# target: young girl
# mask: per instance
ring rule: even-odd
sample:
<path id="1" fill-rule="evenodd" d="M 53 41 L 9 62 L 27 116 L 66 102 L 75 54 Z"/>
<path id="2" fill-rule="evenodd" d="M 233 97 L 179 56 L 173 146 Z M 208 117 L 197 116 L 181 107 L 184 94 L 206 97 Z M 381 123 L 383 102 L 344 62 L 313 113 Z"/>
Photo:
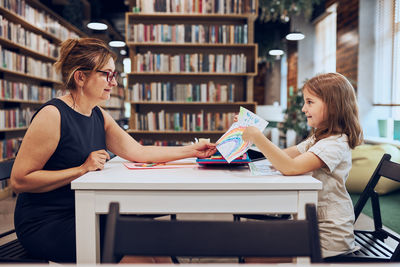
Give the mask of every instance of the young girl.
<path id="1" fill-rule="evenodd" d="M 305 83 L 303 91 L 305 103 L 302 110 L 307 117 L 307 123 L 313 129 L 310 137 L 296 146 L 282 150 L 276 146 L 269 140 L 256 127 L 247 127 L 243 134 L 243 139 L 254 143 L 268 159 L 276 169 L 285 175 L 297 175 L 312 172 L 312 176 L 323 183 L 323 188 L 318 195 L 318 215 L 322 254 L 324 258 L 350 252 L 356 250 L 353 231 L 354 215 L 352 202 L 346 188 L 345 183 L 352 165 L 351 150 L 362 142 L 362 132 L 359 121 L 357 104 L 354 90 L 351 84 L 343 75 L 336 73 L 328 73 L 314 77 Z"/>

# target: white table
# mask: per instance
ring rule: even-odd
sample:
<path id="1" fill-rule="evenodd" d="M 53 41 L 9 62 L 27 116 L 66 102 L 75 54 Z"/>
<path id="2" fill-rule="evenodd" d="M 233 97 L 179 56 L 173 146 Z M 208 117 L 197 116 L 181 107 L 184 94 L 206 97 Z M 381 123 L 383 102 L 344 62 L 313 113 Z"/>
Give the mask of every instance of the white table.
<path id="1" fill-rule="evenodd" d="M 322 189 L 322 183 L 309 175 L 293 176 L 251 176 L 249 169 L 245 168 L 221 168 L 217 169 L 201 168 L 156 169 L 148 170 L 130 170 L 123 166 L 121 158 L 116 157 L 107 163 L 102 171 L 90 172 L 73 181 L 71 185 L 75 191 L 76 213 L 76 227 L 77 263 L 95 263 L 100 261 L 99 222 L 99 214 L 107 214 L 110 202 L 116 201 L 120 203 L 120 209 L 122 213 L 144 214 L 155 214 L 212 213 L 245 214 L 288 213 L 297 215 L 297 219 L 303 219 L 305 215 L 304 207 L 306 203 L 317 203 L 317 192 Z"/>

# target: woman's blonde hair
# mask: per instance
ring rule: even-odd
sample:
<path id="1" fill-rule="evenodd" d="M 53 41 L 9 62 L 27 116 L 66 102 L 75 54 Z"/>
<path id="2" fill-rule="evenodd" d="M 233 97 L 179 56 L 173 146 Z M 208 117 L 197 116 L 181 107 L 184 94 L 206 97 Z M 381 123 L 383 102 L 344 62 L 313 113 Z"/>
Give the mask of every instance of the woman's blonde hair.
<path id="1" fill-rule="evenodd" d="M 358 108 L 354 89 L 353 87 L 346 77 L 338 73 L 326 73 L 314 77 L 306 82 L 303 89 L 320 98 L 326 104 L 326 115 L 325 122 L 322 127 L 312 130 L 317 142 L 318 141 L 331 135 L 345 133 L 348 137 L 349 148 L 353 149 L 362 142 L 363 136 L 361 126 L 359 120 Z"/>
<path id="2" fill-rule="evenodd" d="M 107 64 L 110 58 L 116 59 L 116 55 L 102 40 L 95 38 L 81 38 L 79 39 L 67 39 L 61 44 L 60 55 L 58 60 L 54 65 L 56 69 L 61 75 L 66 89 L 75 91 L 76 87 L 73 77 L 75 72 L 80 69 L 94 71 L 99 70 Z"/>

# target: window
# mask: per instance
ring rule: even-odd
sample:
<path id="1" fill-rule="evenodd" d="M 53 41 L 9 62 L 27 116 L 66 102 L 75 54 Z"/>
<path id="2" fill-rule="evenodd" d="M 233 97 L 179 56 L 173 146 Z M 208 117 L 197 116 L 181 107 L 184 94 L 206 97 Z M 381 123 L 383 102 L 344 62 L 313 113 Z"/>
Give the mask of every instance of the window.
<path id="1" fill-rule="evenodd" d="M 375 39 L 376 43 L 376 57 L 375 74 L 374 97 L 374 104 L 400 104 L 400 17 L 400 0 L 391 1 L 379 0 L 377 4 L 377 11 L 376 35 Z"/>
<path id="2" fill-rule="evenodd" d="M 336 9 L 336 3 L 326 10 L 327 14 L 320 20 L 316 24 L 316 48 L 314 56 L 315 68 L 315 74 L 321 73 L 332 72 L 336 72 L 336 31 L 337 27 L 336 22 L 337 18 Z"/>
<path id="3" fill-rule="evenodd" d="M 400 0 L 396 0 L 395 3 L 394 27 L 394 46 L 393 53 L 394 51 L 393 60 L 393 81 L 392 98 L 396 104 L 400 104 Z M 396 107 L 393 111 L 393 117 L 397 119 L 400 119 L 400 107 Z"/>
<path id="4" fill-rule="evenodd" d="M 375 44 L 375 56 L 376 60 L 374 72 L 375 76 L 374 81 L 374 104 L 390 104 L 392 101 L 393 71 L 393 62 L 394 58 L 393 51 L 393 36 L 393 1 L 378 0 L 376 9 Z"/>

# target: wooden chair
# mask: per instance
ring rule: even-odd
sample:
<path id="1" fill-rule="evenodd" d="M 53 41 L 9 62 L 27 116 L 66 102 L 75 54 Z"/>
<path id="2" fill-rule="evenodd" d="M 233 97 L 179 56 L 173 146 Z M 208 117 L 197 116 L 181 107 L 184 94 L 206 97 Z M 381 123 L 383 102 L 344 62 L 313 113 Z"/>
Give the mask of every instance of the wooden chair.
<path id="1" fill-rule="evenodd" d="M 382 228 L 382 224 L 378 193 L 374 190 L 380 178 L 385 177 L 394 181 L 400 182 L 400 164 L 390 161 L 391 157 L 389 154 L 384 154 L 382 158 L 369 181 L 356 204 L 354 209 L 356 221 L 367 202 L 370 198 L 373 212 L 374 227 L 374 231 L 363 231 L 355 230 L 355 237 L 356 243 L 361 249 L 361 250 L 348 254 L 329 258 L 328 261 L 333 262 L 393 262 L 400 261 L 400 239 Z M 392 248 L 385 244 L 384 240 L 389 237 L 390 237 L 398 242 L 397 248 Z"/>
<path id="2" fill-rule="evenodd" d="M 186 221 L 148 220 L 119 215 L 119 203 L 111 203 L 106 226 L 105 241 L 102 258 L 102 263 L 115 263 L 120 258 L 125 255 L 156 256 L 233 257 L 237 256 L 260 257 L 296 257 L 309 256 L 312 262 L 321 262 L 321 257 L 316 210 L 314 204 L 307 204 L 306 209 L 307 220 L 267 221 L 238 222 L 228 221 Z"/>
<path id="3" fill-rule="evenodd" d="M 17 263 L 49 263 L 46 261 L 41 259 L 37 259 L 27 253 L 20 243 L 17 238 L 13 238 L 12 240 L 0 246 L 0 262 Z M 0 181 L 8 179 L 10 176 L 14 160 L 5 161 L 0 163 Z M 9 240 L 14 233 L 15 233 L 15 229 L 12 229 L 0 234 L 0 239 L 4 238 L 4 240 Z"/>

